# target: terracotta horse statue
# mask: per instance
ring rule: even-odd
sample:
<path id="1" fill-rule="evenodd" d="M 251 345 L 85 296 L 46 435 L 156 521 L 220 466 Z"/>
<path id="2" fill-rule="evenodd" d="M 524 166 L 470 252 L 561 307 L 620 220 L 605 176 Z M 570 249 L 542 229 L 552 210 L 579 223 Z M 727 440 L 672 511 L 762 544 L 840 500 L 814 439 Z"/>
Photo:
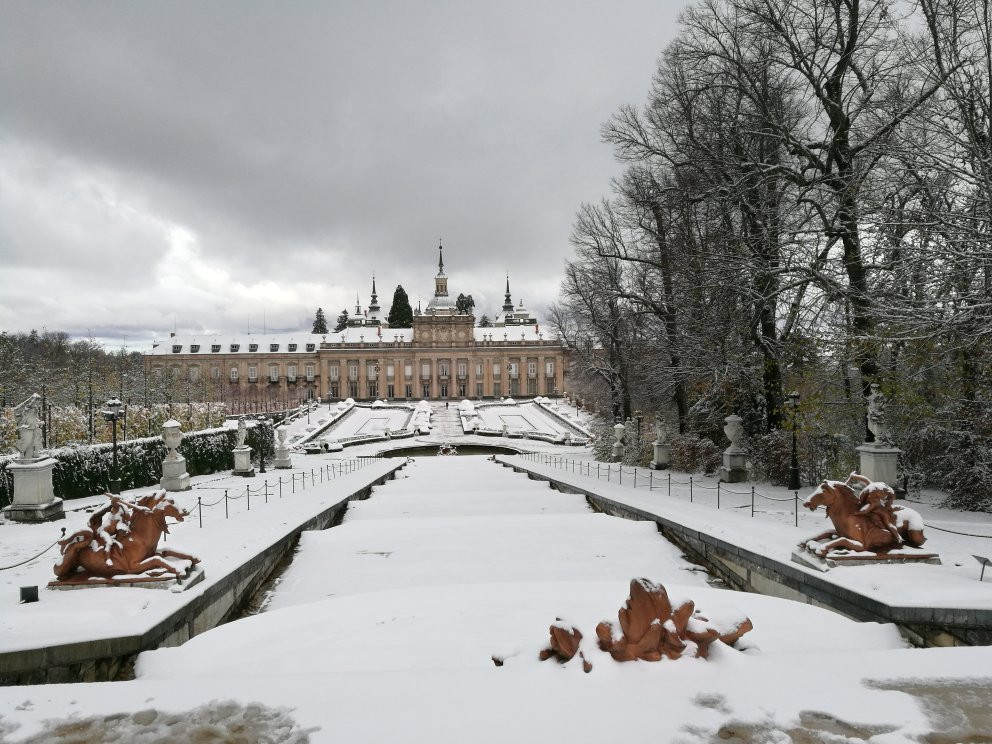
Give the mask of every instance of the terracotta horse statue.
<path id="1" fill-rule="evenodd" d="M 139 574 L 154 570 L 179 575 L 180 571 L 162 558 L 169 557 L 188 560 L 195 564 L 199 562 L 197 558 L 174 550 L 158 549 L 159 538 L 164 533 L 168 534 L 167 516 L 182 522 L 188 513 L 179 509 L 163 489 L 130 502 L 108 493 L 111 503 L 91 516 L 88 529 L 80 530 L 59 542 L 63 558 L 53 569 L 59 580 L 84 581 L 92 577 L 110 578 L 122 574 Z"/>
<path id="2" fill-rule="evenodd" d="M 834 529 L 800 542 L 800 547 L 806 547 L 809 541 L 821 542 L 814 552 L 821 557 L 836 548 L 883 553 L 907 545 L 920 548 L 925 541 L 922 518 L 915 510 L 891 504 L 895 493 L 885 483 L 873 483 L 860 474 L 853 473 L 844 481 L 824 481 L 803 504 L 812 511 L 821 505 L 825 506 L 827 515 L 834 525 Z M 860 494 L 856 493 L 854 485 L 862 487 Z"/>

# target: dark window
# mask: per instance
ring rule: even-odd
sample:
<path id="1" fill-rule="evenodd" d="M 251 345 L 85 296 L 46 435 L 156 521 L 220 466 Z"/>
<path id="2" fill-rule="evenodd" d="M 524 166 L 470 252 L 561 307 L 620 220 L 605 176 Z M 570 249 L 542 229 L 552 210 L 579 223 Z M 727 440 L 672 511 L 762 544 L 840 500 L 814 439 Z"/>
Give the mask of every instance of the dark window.
<path id="1" fill-rule="evenodd" d="M 211 352 L 216 353 L 220 352 L 221 348 L 221 345 L 217 344 L 213 344 L 211 347 Z"/>
<path id="2" fill-rule="evenodd" d="M 192 344 L 190 348 L 190 352 L 193 353 L 198 353 L 200 349 L 200 345 L 196 344 Z"/>
<path id="3" fill-rule="evenodd" d="M 253 344 L 249 344 L 249 352 L 257 352 L 258 348 L 258 344 L 256 343 L 251 343 Z"/>
<path id="4" fill-rule="evenodd" d="M 309 352 L 315 351 L 316 347 L 317 346 L 313 343 L 310 343 L 306 344 L 306 350 Z M 295 350 L 295 346 L 294 344 L 291 350 Z"/>
<path id="5" fill-rule="evenodd" d="M 270 352 L 277 352 L 279 349 L 279 344 L 270 344 Z"/>
<path id="6" fill-rule="evenodd" d="M 173 345 L 172 348 L 172 352 L 175 353 L 180 353 L 183 346 L 179 345 Z"/>
<path id="7" fill-rule="evenodd" d="M 297 351 L 297 344 L 291 342 L 288 346 L 288 350 L 289 352 L 293 352 Z"/>
<path id="8" fill-rule="evenodd" d="M 233 352 L 238 352 L 240 348 L 240 344 L 231 344 L 230 347 L 230 351 Z"/>

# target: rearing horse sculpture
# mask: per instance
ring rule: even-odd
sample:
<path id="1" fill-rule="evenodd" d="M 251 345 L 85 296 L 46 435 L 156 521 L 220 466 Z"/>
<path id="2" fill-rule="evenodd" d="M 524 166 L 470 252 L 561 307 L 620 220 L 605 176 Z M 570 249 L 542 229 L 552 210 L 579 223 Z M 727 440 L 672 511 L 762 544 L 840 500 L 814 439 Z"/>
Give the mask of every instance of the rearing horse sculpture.
<path id="1" fill-rule="evenodd" d="M 863 476 L 853 472 L 845 482 L 835 481 L 824 481 L 803 504 L 812 511 L 823 504 L 835 528 L 803 541 L 799 547 L 806 547 L 808 541 L 822 542 L 814 552 L 821 557 L 836 548 L 883 553 L 907 545 L 920 548 L 925 541 L 922 518 L 915 510 L 891 504 L 894 491 L 883 483 L 873 483 Z M 865 488 L 857 496 L 851 484 L 859 484 Z"/>
<path id="2" fill-rule="evenodd" d="M 129 502 L 111 494 L 111 504 L 91 515 L 88 529 L 80 530 L 59 542 L 63 558 L 53 569 L 59 580 L 83 581 L 93 577 L 110 578 L 123 574 L 139 574 L 156 569 L 179 576 L 180 571 L 162 558 L 170 557 L 188 560 L 195 564 L 200 561 L 191 555 L 168 549 L 158 550 L 158 542 L 161 535 L 169 532 L 166 522 L 167 516 L 182 522 L 188 513 L 179 509 L 163 489 Z"/>

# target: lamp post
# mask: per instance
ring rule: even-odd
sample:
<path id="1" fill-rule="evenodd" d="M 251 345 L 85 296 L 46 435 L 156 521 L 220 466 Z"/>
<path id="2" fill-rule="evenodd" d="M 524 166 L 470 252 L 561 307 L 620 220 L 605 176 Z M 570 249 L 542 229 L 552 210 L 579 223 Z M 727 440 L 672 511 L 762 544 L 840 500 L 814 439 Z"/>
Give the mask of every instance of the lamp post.
<path id="1" fill-rule="evenodd" d="M 635 411 L 635 418 L 637 426 L 637 432 L 638 440 L 640 439 L 643 416 L 642 412 L 639 409 Z"/>
<path id="2" fill-rule="evenodd" d="M 800 476 L 797 453 L 797 428 L 799 393 L 794 391 L 787 396 L 792 409 L 792 442 L 789 475 L 788 488 L 794 491 L 798 491 L 800 487 Z"/>
<path id="3" fill-rule="evenodd" d="M 106 402 L 106 408 L 101 412 L 105 420 L 112 423 L 112 477 L 109 482 L 109 489 L 112 494 L 120 494 L 121 490 L 121 481 L 118 467 L 117 446 L 117 421 L 122 407 L 122 403 L 118 398 L 114 397 Z"/>

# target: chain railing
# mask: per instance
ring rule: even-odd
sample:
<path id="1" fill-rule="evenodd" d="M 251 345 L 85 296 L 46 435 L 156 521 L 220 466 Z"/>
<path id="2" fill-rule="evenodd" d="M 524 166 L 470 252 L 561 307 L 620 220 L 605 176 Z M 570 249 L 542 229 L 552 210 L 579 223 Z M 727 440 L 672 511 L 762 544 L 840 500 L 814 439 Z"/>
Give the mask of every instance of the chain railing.
<path id="1" fill-rule="evenodd" d="M 695 503 L 695 489 L 715 491 L 717 510 L 722 509 L 722 498 L 724 494 L 731 494 L 750 497 L 750 514 L 753 519 L 756 512 L 756 499 L 760 498 L 773 502 L 793 502 L 794 525 L 798 526 L 800 500 L 798 491 L 794 491 L 792 497 L 778 498 L 762 493 L 752 486 L 749 491 L 739 491 L 728 488 L 718 481 L 715 486 L 701 483 L 691 475 L 684 481 L 672 477 L 672 473 L 668 470 L 664 474 L 665 478 L 655 478 L 656 470 L 648 469 L 647 476 L 637 467 L 626 468 L 621 464 L 595 462 L 595 470 L 593 470 L 593 462 L 542 453 L 526 453 L 522 456 L 527 460 L 586 476 L 613 482 L 614 475 L 618 486 L 624 484 L 624 475 L 628 475 L 628 486 L 637 489 L 640 485 L 650 491 L 660 488 L 667 488 L 668 497 L 672 495 L 672 485 L 688 486 L 689 503 Z"/>
<path id="2" fill-rule="evenodd" d="M 349 475 L 383 458 L 379 455 L 367 455 L 325 464 L 318 468 L 311 468 L 307 471 L 290 473 L 285 479 L 281 474 L 274 482 L 266 478 L 259 487 L 254 488 L 249 484 L 236 495 L 231 495 L 232 488 L 224 489 L 224 495 L 213 502 L 204 502 L 202 496 L 197 496 L 196 506 L 189 510 L 187 516 L 192 516 L 195 510 L 199 528 L 203 528 L 204 510 L 216 507 L 223 503 L 225 520 L 230 518 L 230 502 L 245 499 L 247 512 L 251 510 L 251 498 L 261 496 L 265 504 L 269 504 L 269 497 L 284 499 L 284 486 L 288 486 L 288 495 L 296 495 L 298 483 L 301 492 L 305 492 L 308 486 L 312 488 L 325 482 Z"/>

